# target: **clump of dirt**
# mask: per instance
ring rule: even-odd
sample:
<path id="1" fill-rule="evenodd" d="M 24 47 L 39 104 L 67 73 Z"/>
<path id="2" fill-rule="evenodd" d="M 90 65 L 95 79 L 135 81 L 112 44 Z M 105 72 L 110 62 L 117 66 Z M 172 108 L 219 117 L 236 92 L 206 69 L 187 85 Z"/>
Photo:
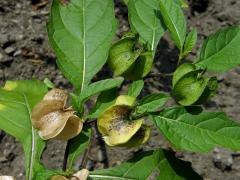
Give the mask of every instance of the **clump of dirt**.
<path id="1" fill-rule="evenodd" d="M 49 14 L 50 2 L 46 0 L 0 0 L 0 85 L 4 84 L 6 80 L 28 79 L 35 78 L 43 80 L 46 76 L 58 87 L 73 90 L 69 83 L 58 70 L 55 63 L 56 58 L 48 43 L 46 28 L 46 23 Z M 190 9 L 186 11 L 189 27 L 197 27 L 199 35 L 199 39 L 198 44 L 194 51 L 189 57 L 189 59 L 195 59 L 203 40 L 210 34 L 223 27 L 240 24 L 240 1 L 234 0 L 222 1 L 224 0 L 193 0 L 189 2 L 190 4 Z M 186 152 L 178 152 L 178 157 L 193 162 L 193 168 L 206 179 L 217 180 L 235 180 L 240 179 L 240 152 L 234 152 L 219 148 L 215 148 L 213 151 L 207 154 L 202 154 Z M 228 115 L 240 123 L 240 115 L 239 111 L 240 103 L 240 68 L 236 68 L 228 72 L 218 76 L 220 85 L 217 96 L 210 102 L 205 105 L 207 109 L 225 111 Z M 0 130 L 0 174 L 12 175 L 21 180 L 25 179 L 23 151 L 19 143 L 15 139 Z M 137 152 L 157 148 L 157 147 L 168 148 L 169 144 L 158 132 L 150 122 L 148 122 L 153 128 L 151 139 L 147 144 L 138 148 L 131 149 L 117 148 L 107 148 L 110 167 L 119 164 Z M 153 72 L 169 73 L 173 72 L 176 67 L 177 51 L 169 37 L 166 34 L 158 46 Z M 64 151 L 66 144 L 58 141 L 49 141 L 47 148 L 43 155 L 43 161 L 46 166 L 50 168 L 60 168 L 62 164 Z M 169 77 L 153 78 L 147 81 L 143 94 L 159 91 L 169 91 L 171 88 L 171 80 Z M 119 19 L 119 28 L 117 32 L 118 37 L 130 29 L 127 20 L 127 10 L 120 0 L 115 0 L 116 8 L 116 14 Z M 104 167 L 104 158 L 100 152 L 102 148 L 95 142 L 90 154 L 90 159 L 86 165 L 91 169 Z M 106 68 L 97 77 L 101 79 L 110 73 Z"/>

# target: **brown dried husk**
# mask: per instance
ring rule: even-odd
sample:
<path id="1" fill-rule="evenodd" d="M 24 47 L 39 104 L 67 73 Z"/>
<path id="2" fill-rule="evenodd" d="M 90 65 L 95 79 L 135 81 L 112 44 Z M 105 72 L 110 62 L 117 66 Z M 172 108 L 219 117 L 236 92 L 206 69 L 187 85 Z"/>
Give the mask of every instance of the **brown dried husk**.
<path id="1" fill-rule="evenodd" d="M 0 180 L 14 180 L 16 179 L 12 176 L 0 176 Z"/>
<path id="2" fill-rule="evenodd" d="M 39 135 L 42 139 L 46 140 L 52 138 L 62 140 L 67 140 L 72 138 L 76 136 L 81 132 L 83 125 L 83 123 L 79 117 L 75 115 L 75 111 L 70 107 L 69 108 L 65 108 L 68 96 L 67 92 L 63 90 L 59 89 L 52 89 L 46 94 L 41 102 L 40 102 L 33 108 L 32 113 L 32 123 L 33 127 L 39 130 Z"/>

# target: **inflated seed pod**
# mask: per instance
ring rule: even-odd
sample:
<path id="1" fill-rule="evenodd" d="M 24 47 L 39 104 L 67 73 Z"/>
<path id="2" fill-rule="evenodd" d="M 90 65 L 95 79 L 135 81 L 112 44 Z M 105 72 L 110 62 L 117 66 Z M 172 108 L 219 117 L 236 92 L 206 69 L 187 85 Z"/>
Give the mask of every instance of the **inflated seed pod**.
<path id="1" fill-rule="evenodd" d="M 133 63 L 130 67 L 122 76 L 127 79 L 132 80 L 138 80 L 144 78 L 151 70 L 153 62 L 153 53 L 150 51 L 145 52 L 141 53 L 137 60 Z"/>
<path id="2" fill-rule="evenodd" d="M 97 126 L 105 141 L 109 146 L 116 146 L 127 143 L 138 131 L 141 127 L 143 123 L 144 119 L 130 120 L 129 118 L 131 110 L 131 109 L 135 103 L 135 98 L 128 96 L 124 95 L 117 97 L 115 104 L 109 107 L 105 112 L 101 114 L 97 121 Z"/>
<path id="3" fill-rule="evenodd" d="M 217 92 L 218 86 L 217 78 L 215 77 L 210 77 L 212 78 L 207 78 L 209 79 L 208 82 L 208 83 L 204 91 L 198 100 L 195 104 L 201 104 L 205 102 L 215 96 L 216 92 Z"/>
<path id="4" fill-rule="evenodd" d="M 40 137 L 45 140 L 53 138 L 56 139 L 63 140 L 67 140 L 72 138 L 76 136 L 80 133 L 82 129 L 83 123 L 80 118 L 75 115 L 75 113 L 71 107 L 67 108 L 65 107 L 68 96 L 67 92 L 63 90 L 59 89 L 53 89 L 47 93 L 44 97 L 42 101 L 40 102 L 33 108 L 32 113 L 32 119 L 31 117 L 33 127 L 37 129 Z"/>
<path id="5" fill-rule="evenodd" d="M 133 136 L 129 141 L 123 144 L 119 145 L 121 147 L 135 147 L 143 144 L 147 142 L 150 137 L 150 133 L 151 131 L 150 127 L 146 126 L 147 125 L 142 125 L 141 127 Z"/>
<path id="6" fill-rule="evenodd" d="M 205 70 L 197 68 L 194 64 L 186 63 L 185 63 L 181 65 L 174 71 L 172 82 L 173 89 L 172 94 L 176 101 L 180 104 L 184 106 L 197 105 L 205 102 L 215 95 L 217 90 L 217 79 L 214 77 L 204 77 Z"/>
<path id="7" fill-rule="evenodd" d="M 135 33 L 127 33 L 118 41 L 114 44 L 112 46 L 110 49 L 109 53 L 108 64 L 109 68 L 113 71 L 115 77 L 116 76 L 122 76 L 127 79 L 132 80 L 136 80 L 141 79 L 147 75 L 150 71 L 152 67 L 153 61 L 153 53 L 150 51 L 145 51 L 143 47 L 139 47 L 138 41 L 139 39 L 139 35 Z"/>
<path id="8" fill-rule="evenodd" d="M 197 71 L 193 71 L 184 75 L 181 79 L 177 81 L 173 89 L 172 94 L 176 101 L 180 104 L 184 106 L 188 106 L 194 104 L 200 97 L 204 91 L 207 85 L 208 81 L 208 79 L 201 77 L 199 78 L 198 76 L 199 72 Z"/>
<path id="9" fill-rule="evenodd" d="M 137 59 L 140 55 L 143 50 L 142 48 L 135 49 L 137 48 L 135 47 L 139 37 L 138 34 L 133 33 L 129 33 L 124 36 L 118 41 L 114 44 L 112 46 L 110 49 L 109 53 L 108 64 L 109 68 L 113 71 L 114 75 L 115 76 L 119 76 L 125 73 Z"/>
<path id="10" fill-rule="evenodd" d="M 175 84 L 173 88 L 172 94 L 176 101 L 180 104 L 184 106 L 189 106 L 194 104 L 198 104 L 202 103 L 206 101 L 216 93 L 217 85 L 217 83 L 214 77 L 211 78 L 203 77 L 201 72 L 198 70 L 194 70 L 196 71 L 189 72 L 187 73 L 178 80 Z"/>
<path id="11" fill-rule="evenodd" d="M 185 64 L 180 65 L 175 71 L 173 75 L 172 84 L 173 88 L 175 86 L 176 82 L 180 79 L 186 74 L 192 71 L 195 71 L 196 69 L 195 65 L 193 64 L 187 63 L 183 63 Z"/>

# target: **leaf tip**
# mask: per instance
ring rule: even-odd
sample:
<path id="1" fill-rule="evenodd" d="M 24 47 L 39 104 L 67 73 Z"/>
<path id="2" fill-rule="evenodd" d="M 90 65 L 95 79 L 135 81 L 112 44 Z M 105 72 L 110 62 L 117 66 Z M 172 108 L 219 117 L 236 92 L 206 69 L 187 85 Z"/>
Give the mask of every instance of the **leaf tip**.
<path id="1" fill-rule="evenodd" d="M 15 81 L 7 81 L 3 89 L 9 91 L 10 91 L 14 90 L 17 86 L 17 82 Z"/>

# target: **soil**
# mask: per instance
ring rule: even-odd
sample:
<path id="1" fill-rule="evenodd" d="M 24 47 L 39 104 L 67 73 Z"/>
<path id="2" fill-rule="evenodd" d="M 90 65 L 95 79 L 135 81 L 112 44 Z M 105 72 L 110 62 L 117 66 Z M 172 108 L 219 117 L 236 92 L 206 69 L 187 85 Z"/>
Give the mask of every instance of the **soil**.
<path id="1" fill-rule="evenodd" d="M 47 76 L 58 87 L 72 90 L 69 83 L 57 69 L 55 62 L 56 58 L 48 43 L 46 28 L 46 23 L 49 14 L 50 2 L 47 0 L 42 0 L 42 6 L 39 5 L 40 0 L 0 0 L 0 85 L 4 84 L 6 80 L 29 79 L 34 78 L 42 80 Z M 186 12 L 189 27 L 197 27 L 199 34 L 199 40 L 195 51 L 187 58 L 192 59 L 196 58 L 197 51 L 201 46 L 203 40 L 208 35 L 220 28 L 232 25 L 240 24 L 240 0 L 191 0 L 190 7 Z M 207 180 L 236 180 L 240 179 L 240 152 L 234 152 L 220 148 L 216 148 L 209 153 L 204 154 L 185 152 L 177 152 L 178 156 L 182 159 L 191 161 L 194 169 Z M 220 83 L 217 95 L 212 101 L 204 105 L 208 110 L 220 110 L 225 112 L 236 121 L 240 122 L 240 90 L 240 68 L 236 68 L 226 73 L 217 76 Z M 24 158 L 23 151 L 19 143 L 12 137 L 0 130 L 0 175 L 11 175 L 15 176 L 17 180 L 21 180 L 25 179 L 24 166 Z M 107 148 L 110 167 L 119 164 L 138 151 L 153 149 L 159 147 L 167 148 L 169 145 L 165 139 L 153 127 L 152 136 L 149 142 L 145 145 L 135 149 L 113 148 Z M 168 73 L 173 71 L 176 66 L 177 51 L 167 34 L 166 34 L 159 45 L 155 59 L 155 66 L 152 72 L 157 72 Z M 43 163 L 50 168 L 61 168 L 65 146 L 67 144 L 57 141 L 50 140 L 43 156 Z M 150 93 L 158 90 L 169 91 L 171 78 L 155 78 L 146 82 L 146 86 L 142 94 Z M 117 35 L 120 36 L 130 28 L 127 22 L 127 9 L 119 0 L 115 0 L 116 8 L 116 14 L 120 21 L 120 26 Z M 90 168 L 102 168 L 104 160 L 100 152 L 100 147 L 95 144 L 93 146 L 87 166 Z M 108 70 L 104 69 L 104 72 L 98 74 L 98 78 L 102 79 Z M 80 165 L 77 162 L 76 166 Z"/>

